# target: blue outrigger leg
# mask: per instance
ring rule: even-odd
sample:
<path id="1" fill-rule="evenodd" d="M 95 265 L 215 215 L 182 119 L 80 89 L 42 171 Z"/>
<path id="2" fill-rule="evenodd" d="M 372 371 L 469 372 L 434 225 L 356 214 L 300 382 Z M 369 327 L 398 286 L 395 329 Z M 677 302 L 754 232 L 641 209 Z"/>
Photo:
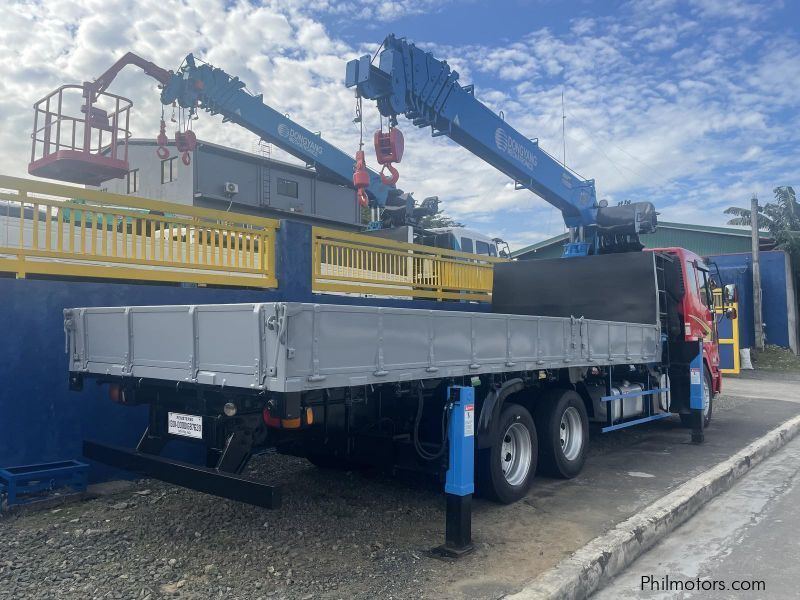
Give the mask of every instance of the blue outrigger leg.
<path id="1" fill-rule="evenodd" d="M 697 354 L 690 364 L 690 407 L 693 418 L 692 433 L 692 442 L 698 444 L 704 442 L 704 408 L 705 402 L 703 386 L 704 371 L 703 350 L 703 342 L 701 339 L 698 343 L 699 348 Z"/>
<path id="2" fill-rule="evenodd" d="M 436 548 L 435 552 L 442 555 L 455 558 L 463 555 L 473 550 L 471 535 L 471 508 L 474 489 L 474 438 L 475 410 L 474 387 L 450 386 L 448 390 L 448 401 L 451 405 L 449 416 L 449 466 L 446 476 L 446 525 L 445 544 Z"/>

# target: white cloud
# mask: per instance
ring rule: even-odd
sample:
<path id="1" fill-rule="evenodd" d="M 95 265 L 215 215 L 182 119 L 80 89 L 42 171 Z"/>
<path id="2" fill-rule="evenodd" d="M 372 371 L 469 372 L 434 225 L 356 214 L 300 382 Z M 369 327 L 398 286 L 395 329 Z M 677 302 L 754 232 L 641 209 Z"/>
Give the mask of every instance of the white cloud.
<path id="1" fill-rule="evenodd" d="M 615 16 L 577 18 L 566 31 L 544 27 L 512 41 L 490 45 L 441 46 L 433 39 L 417 41 L 460 72 L 462 84 L 476 83 L 476 96 L 524 134 L 538 137 L 542 148 L 561 156 L 561 91 L 566 91 L 568 165 L 597 182 L 598 198 L 653 200 L 666 220 L 723 224 L 722 207 L 746 201 L 754 190 L 766 198 L 774 185 L 796 182 L 799 170 L 796 150 L 800 100 L 792 83 L 800 79 L 800 42 L 764 28 L 765 8 L 754 18 L 752 3 L 704 0 L 681 12 L 682 4 L 668 0 L 633 1 Z M 253 93 L 264 93 L 264 101 L 351 154 L 357 145 L 352 91 L 343 88 L 344 61 L 375 49 L 375 40 L 343 41 L 325 23 L 351 17 L 383 22 L 437 10 L 448 3 L 423 0 L 378 4 L 361 0 L 272 0 L 261 5 L 246 1 L 198 0 L 191 3 L 157 0 L 49 0 L 8 5 L 4 12 L 4 32 L 0 39 L 0 84 L 5 92 L 0 99 L 0 172 L 22 175 L 28 162 L 32 102 L 63 83 L 77 83 L 100 73 L 126 51 L 133 50 L 162 65 L 173 69 L 191 51 L 244 80 Z M 564 231 L 560 213 L 529 192 L 514 190 L 507 177 L 445 138 L 434 138 L 403 120 L 406 148 L 399 185 L 419 197 L 438 195 L 449 215 L 522 245 Z M 133 135 L 155 137 L 161 108 L 155 83 L 133 69 L 122 74 L 111 90 L 134 99 Z M 250 151 L 254 135 L 203 114 L 196 127 L 199 137 Z M 376 108 L 366 103 L 365 130 L 368 135 L 379 124 Z"/>
<path id="2" fill-rule="evenodd" d="M 747 20 L 751 22 L 763 20 L 770 11 L 783 6 L 783 2 L 779 1 L 771 2 L 754 2 L 751 0 L 696 0 L 692 3 L 693 11 L 707 18 L 721 18 Z"/>
<path id="3" fill-rule="evenodd" d="M 454 0 L 395 0 L 384 2 L 377 2 L 373 0 L 351 0 L 347 1 L 329 0 L 290 0 L 289 4 L 298 9 L 317 15 L 327 15 L 345 19 L 356 19 L 363 22 L 366 27 L 371 21 L 390 22 L 405 17 L 435 12 L 450 4 Z"/>

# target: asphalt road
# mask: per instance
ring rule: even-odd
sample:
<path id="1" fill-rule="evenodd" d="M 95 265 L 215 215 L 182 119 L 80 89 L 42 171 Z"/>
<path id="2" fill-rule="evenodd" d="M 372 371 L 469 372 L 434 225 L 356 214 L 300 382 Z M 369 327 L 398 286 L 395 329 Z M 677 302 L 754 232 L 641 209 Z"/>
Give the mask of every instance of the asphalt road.
<path id="1" fill-rule="evenodd" d="M 710 503 L 689 521 L 639 559 L 605 588 L 592 597 L 596 600 L 614 600 L 630 598 L 677 599 L 727 599 L 731 598 L 764 599 L 797 598 L 800 555 L 800 510 L 800 437 L 744 477 L 730 490 Z M 673 586 L 670 590 L 664 579 L 668 577 Z"/>

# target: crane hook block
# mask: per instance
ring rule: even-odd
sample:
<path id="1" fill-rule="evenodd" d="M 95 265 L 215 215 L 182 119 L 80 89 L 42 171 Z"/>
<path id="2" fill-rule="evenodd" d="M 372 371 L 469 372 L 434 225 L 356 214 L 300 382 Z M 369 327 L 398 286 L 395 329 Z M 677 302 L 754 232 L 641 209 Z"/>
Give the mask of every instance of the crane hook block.
<path id="1" fill-rule="evenodd" d="M 391 163 L 397 163 L 401 162 L 404 149 L 404 139 L 400 130 L 393 127 L 387 133 L 380 130 L 376 131 L 374 135 L 374 143 L 377 161 L 383 166 L 380 173 L 381 181 L 386 185 L 393 185 L 399 180 L 399 172 L 393 167 Z M 389 170 L 390 176 L 384 174 L 384 169 Z"/>
<path id="2" fill-rule="evenodd" d="M 190 153 L 195 150 L 197 143 L 196 136 L 192 130 L 188 130 L 182 133 L 176 131 L 175 136 L 175 140 L 177 149 L 182 155 L 182 163 L 187 166 L 192 163 Z"/>
<path id="3" fill-rule="evenodd" d="M 176 145 L 178 152 L 190 152 L 195 150 L 197 142 L 196 136 L 193 131 L 189 130 L 182 133 L 176 131 L 175 138 Z"/>
<path id="4" fill-rule="evenodd" d="M 353 184 L 356 190 L 357 196 L 359 203 L 363 207 L 368 206 L 369 202 L 367 194 L 365 190 L 370 184 L 370 176 L 365 163 L 365 154 L 363 150 L 357 150 L 353 176 Z"/>
<path id="5" fill-rule="evenodd" d="M 160 132 L 156 139 L 158 147 L 156 152 L 158 156 L 162 161 L 168 158 L 170 153 L 167 145 L 169 141 L 166 132 L 166 125 L 163 117 L 160 122 Z"/>
<path id="6" fill-rule="evenodd" d="M 396 128 L 391 128 L 387 133 L 380 130 L 376 131 L 374 135 L 374 142 L 377 160 L 379 164 L 386 164 L 392 162 L 399 163 L 401 161 L 404 149 L 404 139 L 400 130 Z"/>

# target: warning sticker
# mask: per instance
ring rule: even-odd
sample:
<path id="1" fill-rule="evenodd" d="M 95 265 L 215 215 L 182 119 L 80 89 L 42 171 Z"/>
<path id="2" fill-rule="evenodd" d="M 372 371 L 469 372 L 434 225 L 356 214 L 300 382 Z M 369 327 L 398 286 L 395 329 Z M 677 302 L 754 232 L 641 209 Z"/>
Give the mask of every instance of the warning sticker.
<path id="1" fill-rule="evenodd" d="M 474 404 L 467 404 L 464 408 L 464 437 L 469 437 L 474 436 Z"/>
<path id="2" fill-rule="evenodd" d="M 693 385 L 701 385 L 701 369 L 697 368 L 690 368 L 690 383 Z"/>

